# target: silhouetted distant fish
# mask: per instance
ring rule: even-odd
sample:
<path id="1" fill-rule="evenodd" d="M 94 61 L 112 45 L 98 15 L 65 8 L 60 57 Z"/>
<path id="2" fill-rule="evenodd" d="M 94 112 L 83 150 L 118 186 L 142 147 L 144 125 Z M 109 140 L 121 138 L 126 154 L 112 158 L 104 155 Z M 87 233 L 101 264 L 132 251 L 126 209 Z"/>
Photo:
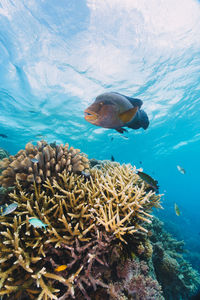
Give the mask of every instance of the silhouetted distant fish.
<path id="1" fill-rule="evenodd" d="M 178 165 L 177 166 L 178 171 L 182 174 L 185 174 L 186 173 L 185 169 Z"/>
<path id="2" fill-rule="evenodd" d="M 175 202 L 174 206 L 175 212 L 177 216 L 180 216 L 180 211 L 178 206 Z"/>
<path id="3" fill-rule="evenodd" d="M 4 138 L 8 138 L 9 137 L 5 134 L 0 134 L 0 137 Z"/>
<path id="4" fill-rule="evenodd" d="M 158 181 L 154 180 L 151 176 L 145 173 L 138 170 L 137 173 L 140 177 L 142 179 L 152 187 L 154 191 L 158 192 L 159 188 L 158 183 Z"/>
<path id="5" fill-rule="evenodd" d="M 142 161 L 139 161 L 140 164 L 142 164 Z"/>
<path id="6" fill-rule="evenodd" d="M 114 137 L 111 137 L 111 141 L 113 141 Z"/>
<path id="7" fill-rule="evenodd" d="M 111 155 L 111 161 L 115 161 L 115 159 L 113 155 Z"/>
<path id="8" fill-rule="evenodd" d="M 142 127 L 143 129 L 147 129 L 149 125 L 149 120 L 147 115 L 144 111 L 140 109 L 143 103 L 140 99 L 133 98 L 120 94 L 116 92 L 105 93 L 97 96 L 93 104 L 90 105 L 84 112 L 85 116 L 85 120 L 97 126 L 114 129 L 121 133 L 128 131 L 122 127 L 128 127 L 134 129 L 138 129 Z"/>

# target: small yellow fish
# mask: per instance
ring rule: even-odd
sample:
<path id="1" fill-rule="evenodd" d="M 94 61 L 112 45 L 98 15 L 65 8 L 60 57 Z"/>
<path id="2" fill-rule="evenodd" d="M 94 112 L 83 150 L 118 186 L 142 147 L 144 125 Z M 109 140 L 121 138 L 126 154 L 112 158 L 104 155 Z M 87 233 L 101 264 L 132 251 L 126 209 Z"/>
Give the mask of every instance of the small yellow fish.
<path id="1" fill-rule="evenodd" d="M 61 265 L 57 267 L 57 269 L 56 267 L 54 271 L 59 272 L 65 270 L 67 267 L 67 265 Z"/>
<path id="2" fill-rule="evenodd" d="M 178 206 L 175 202 L 174 206 L 176 215 L 179 216 L 180 216 L 180 211 Z"/>

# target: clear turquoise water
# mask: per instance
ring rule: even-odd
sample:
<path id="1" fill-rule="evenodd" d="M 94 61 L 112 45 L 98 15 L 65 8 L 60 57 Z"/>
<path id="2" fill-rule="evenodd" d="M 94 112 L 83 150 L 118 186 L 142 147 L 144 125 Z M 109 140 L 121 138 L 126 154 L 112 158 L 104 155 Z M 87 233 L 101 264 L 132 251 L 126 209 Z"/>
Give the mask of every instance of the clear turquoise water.
<path id="1" fill-rule="evenodd" d="M 35 142 L 40 139 L 39 135 L 49 142 L 68 143 L 88 154 L 89 158 L 108 159 L 113 155 L 118 162 L 134 164 L 156 178 L 160 185 L 160 191 L 165 193 L 163 200 L 164 211 L 157 213 L 163 219 L 170 230 L 185 240 L 189 249 L 196 252 L 200 252 L 200 220 L 199 215 L 200 207 L 199 176 L 200 162 L 200 2 L 193 0 L 160 1 L 156 0 L 122 0 L 59 0 L 15 0 L 0 0 L 0 134 L 7 134 L 7 138 L 0 137 L 0 146 L 14 154 L 30 141 Z M 146 130 L 129 130 L 126 140 L 116 131 L 93 126 L 84 120 L 83 111 L 94 99 L 99 94 L 107 91 L 116 91 L 126 95 L 141 98 L 144 103 L 143 107 L 150 117 L 150 127 Z M 174 201 L 179 205 L 181 216 L 177 217 L 174 211 Z M 186 171 L 185 175 L 179 174 L 176 165 L 181 165 Z"/>

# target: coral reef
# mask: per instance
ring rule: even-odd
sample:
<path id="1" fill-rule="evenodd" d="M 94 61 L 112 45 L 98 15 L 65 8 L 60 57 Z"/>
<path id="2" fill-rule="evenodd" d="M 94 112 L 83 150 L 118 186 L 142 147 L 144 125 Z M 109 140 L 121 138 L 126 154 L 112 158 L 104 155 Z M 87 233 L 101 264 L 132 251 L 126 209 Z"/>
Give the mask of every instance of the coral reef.
<path id="1" fill-rule="evenodd" d="M 199 287 L 200 283 L 200 277 L 197 271 L 193 269 L 189 263 L 183 258 L 184 248 L 183 249 L 184 243 L 183 241 L 178 241 L 175 239 L 167 232 L 163 228 L 163 223 L 159 219 L 154 217 L 152 224 L 147 224 L 147 227 L 152 234 L 149 238 L 152 244 L 153 248 L 153 255 L 152 257 L 155 273 L 159 283 L 161 284 L 165 299 L 172 299 L 176 300 L 183 299 L 187 300 L 196 292 Z"/>
<path id="2" fill-rule="evenodd" d="M 35 146 L 29 143 L 24 150 L 19 151 L 17 155 L 4 158 L 0 164 L 4 170 L 0 179 L 2 185 L 9 188 L 1 191 L 7 196 L 4 200 L 8 204 L 14 202 L 19 206 L 11 213 L 0 217 L 0 294 L 5 300 L 48 299 L 68 300 L 72 299 L 87 300 L 93 299 L 98 300 L 128 300 L 181 299 L 186 300 L 197 290 L 200 282 L 198 273 L 183 259 L 183 242 L 176 241 L 168 233 L 163 230 L 163 224 L 151 214 L 153 208 L 161 208 L 160 201 L 161 195 L 157 195 L 149 187 L 136 173 L 136 168 L 129 165 L 121 165 L 115 162 L 105 161 L 94 161 L 90 164 L 86 156 L 73 148 L 68 149 L 68 145 L 49 145 L 43 141 Z M 36 227 L 28 220 L 33 217 L 43 222 L 44 228 Z M 59 266 L 65 265 L 63 269 L 59 270 Z M 90 168 L 91 164 L 95 167 Z"/>
<path id="3" fill-rule="evenodd" d="M 63 145 L 54 145 L 50 146 L 44 141 L 39 141 L 36 146 L 30 143 L 25 146 L 25 150 L 21 150 L 14 156 L 12 155 L 3 159 L 0 163 L 0 169 L 3 169 L 2 173 L 0 177 L 0 184 L 4 187 L 9 187 L 15 185 L 15 181 L 17 180 L 25 184 L 34 183 L 32 182 L 40 183 L 44 182 L 48 178 L 53 178 L 58 176 L 56 175 L 64 170 L 71 172 L 83 172 L 83 171 L 87 174 L 89 171 L 89 161 L 85 154 L 80 154 L 80 150 L 72 147 L 69 148 L 69 144 Z"/>
<path id="4" fill-rule="evenodd" d="M 129 246 L 127 242 L 131 236 L 133 237 L 138 234 L 145 235 L 149 232 L 144 225 L 151 223 L 152 217 L 150 213 L 153 207 L 160 207 L 160 196 L 151 191 L 146 194 L 146 185 L 137 175 L 134 168 L 129 165 L 120 165 L 115 163 L 108 165 L 101 170 L 91 169 L 89 178 L 65 171 L 52 181 L 48 179 L 42 184 L 34 183 L 34 190 L 23 186 L 18 180 L 14 192 L 10 193 L 10 201 L 18 202 L 18 207 L 12 214 L 0 217 L 0 250 L 0 296 L 5 295 L 6 299 L 61 299 L 98 299 L 96 294 L 103 291 L 110 298 L 111 290 L 109 284 L 116 277 L 116 272 L 112 273 L 118 263 L 123 256 L 122 254 Z M 138 285 L 145 287 L 145 293 L 149 293 L 149 288 L 155 287 L 156 292 L 161 293 L 149 276 L 143 284 L 144 274 L 138 280 Z M 34 228 L 29 221 L 29 217 L 36 217 L 46 224 L 46 228 Z M 60 272 L 54 270 L 60 265 L 67 265 L 66 269 Z M 132 279 L 128 284 L 133 284 Z M 94 292 L 96 297 L 92 298 Z M 136 299 L 133 295 L 131 299 Z"/>

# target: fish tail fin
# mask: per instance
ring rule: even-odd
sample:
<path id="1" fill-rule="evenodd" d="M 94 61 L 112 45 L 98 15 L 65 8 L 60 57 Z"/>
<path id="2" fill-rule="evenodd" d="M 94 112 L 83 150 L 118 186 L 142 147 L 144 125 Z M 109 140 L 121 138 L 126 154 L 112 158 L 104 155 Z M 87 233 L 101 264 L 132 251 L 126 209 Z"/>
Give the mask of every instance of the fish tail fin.
<path id="1" fill-rule="evenodd" d="M 140 110 L 140 120 L 141 126 L 143 129 L 147 129 L 149 125 L 149 119 L 145 111 L 144 110 Z"/>
<path id="2" fill-rule="evenodd" d="M 134 129 L 138 129 L 142 127 L 143 129 L 147 129 L 149 125 L 149 120 L 147 115 L 145 111 L 143 110 L 138 110 L 135 116 L 132 121 L 127 124 L 128 127 Z"/>

